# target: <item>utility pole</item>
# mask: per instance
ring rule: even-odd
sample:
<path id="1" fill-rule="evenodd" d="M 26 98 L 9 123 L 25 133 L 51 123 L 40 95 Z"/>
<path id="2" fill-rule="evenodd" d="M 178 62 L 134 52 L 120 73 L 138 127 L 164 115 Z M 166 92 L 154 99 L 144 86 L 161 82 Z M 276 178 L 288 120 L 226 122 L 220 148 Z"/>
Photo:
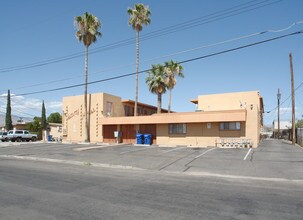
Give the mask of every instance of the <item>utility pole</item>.
<path id="1" fill-rule="evenodd" d="M 292 59 L 292 55 L 291 53 L 289 54 L 290 64 L 291 81 L 291 88 L 292 104 L 292 144 L 294 145 L 296 143 L 295 126 L 295 102 L 294 85 L 294 81 L 293 68 Z"/>
<path id="2" fill-rule="evenodd" d="M 278 139 L 280 139 L 280 104 L 281 94 L 279 90 L 279 87 L 278 90 L 277 96 L 278 106 Z"/>

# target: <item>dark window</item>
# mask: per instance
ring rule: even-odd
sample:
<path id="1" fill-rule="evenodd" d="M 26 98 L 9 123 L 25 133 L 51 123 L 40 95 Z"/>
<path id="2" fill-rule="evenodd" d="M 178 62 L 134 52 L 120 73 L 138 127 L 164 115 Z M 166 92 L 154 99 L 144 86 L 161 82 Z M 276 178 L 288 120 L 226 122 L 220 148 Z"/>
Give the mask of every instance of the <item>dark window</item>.
<path id="1" fill-rule="evenodd" d="M 139 106 L 137 112 L 138 116 L 142 115 L 142 108 L 140 107 Z"/>
<path id="2" fill-rule="evenodd" d="M 222 122 L 224 123 L 220 123 L 220 130 L 239 130 L 241 129 L 240 122 Z"/>
<path id="3" fill-rule="evenodd" d="M 125 116 L 133 116 L 133 108 L 127 105 L 124 106 Z"/>
<path id="4" fill-rule="evenodd" d="M 113 112 L 113 103 L 111 102 L 107 102 L 106 105 L 106 116 L 112 116 Z"/>
<path id="5" fill-rule="evenodd" d="M 169 124 L 168 130 L 169 128 L 169 134 L 186 134 L 186 124 L 182 123 L 178 124 Z"/>

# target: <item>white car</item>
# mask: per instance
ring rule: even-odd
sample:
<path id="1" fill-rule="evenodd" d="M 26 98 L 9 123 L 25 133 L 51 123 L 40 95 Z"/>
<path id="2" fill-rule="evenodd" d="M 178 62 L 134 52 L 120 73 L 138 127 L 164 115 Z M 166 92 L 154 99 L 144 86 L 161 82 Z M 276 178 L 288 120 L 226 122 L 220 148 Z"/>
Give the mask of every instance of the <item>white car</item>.
<path id="1" fill-rule="evenodd" d="M 19 142 L 24 141 L 35 141 L 37 140 L 37 136 L 36 134 L 32 134 L 27 130 L 9 130 L 7 134 L 7 140 L 10 141 L 15 142 L 15 141 Z"/>
<path id="2" fill-rule="evenodd" d="M 0 140 L 3 142 L 7 141 L 7 132 L 4 132 L 0 131 Z"/>

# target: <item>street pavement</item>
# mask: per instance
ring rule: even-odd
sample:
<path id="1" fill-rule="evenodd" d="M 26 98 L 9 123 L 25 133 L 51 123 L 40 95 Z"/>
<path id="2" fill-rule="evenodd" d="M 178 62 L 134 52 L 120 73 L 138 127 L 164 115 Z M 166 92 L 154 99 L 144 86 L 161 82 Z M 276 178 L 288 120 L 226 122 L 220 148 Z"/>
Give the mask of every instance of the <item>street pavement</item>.
<path id="1" fill-rule="evenodd" d="M 280 140 L 266 140 L 256 149 L 189 148 L 181 146 L 173 148 L 154 146 L 112 145 L 82 145 L 55 143 L 2 143 L 0 149 L 0 219 L 9 220 L 31 220 L 58 219 L 62 220 L 129 219 L 253 219 L 277 219 L 302 220 L 303 212 L 303 201 L 302 148 L 294 146 Z"/>
<path id="2" fill-rule="evenodd" d="M 28 160 L 37 160 L 51 162 L 85 165 L 104 167 L 151 170 L 166 172 L 176 172 L 197 175 L 211 175 L 250 178 L 255 178 L 289 180 L 303 180 L 303 170 L 302 163 L 303 149 L 281 140 L 266 140 L 257 148 L 250 149 L 244 148 L 225 149 L 223 148 L 189 148 L 182 146 L 172 148 L 166 147 L 137 145 L 82 145 L 55 143 L 23 143 L 19 144 L 13 143 L 2 143 L 2 148 L 0 148 L 0 158 L 10 158 Z"/>

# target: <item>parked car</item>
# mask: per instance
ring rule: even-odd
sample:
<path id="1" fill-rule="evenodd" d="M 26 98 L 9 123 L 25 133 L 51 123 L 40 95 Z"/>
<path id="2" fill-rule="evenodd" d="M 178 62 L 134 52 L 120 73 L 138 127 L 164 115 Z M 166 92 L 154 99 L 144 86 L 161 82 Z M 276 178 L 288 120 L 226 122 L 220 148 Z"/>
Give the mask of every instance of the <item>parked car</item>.
<path id="1" fill-rule="evenodd" d="M 7 132 L 4 132 L 0 131 L 0 140 L 3 142 L 7 141 Z"/>
<path id="2" fill-rule="evenodd" d="M 35 141 L 37 140 L 37 136 L 36 134 L 32 134 L 27 130 L 9 130 L 7 134 L 7 140 L 14 142 L 17 141 L 17 142 L 26 141 Z"/>

